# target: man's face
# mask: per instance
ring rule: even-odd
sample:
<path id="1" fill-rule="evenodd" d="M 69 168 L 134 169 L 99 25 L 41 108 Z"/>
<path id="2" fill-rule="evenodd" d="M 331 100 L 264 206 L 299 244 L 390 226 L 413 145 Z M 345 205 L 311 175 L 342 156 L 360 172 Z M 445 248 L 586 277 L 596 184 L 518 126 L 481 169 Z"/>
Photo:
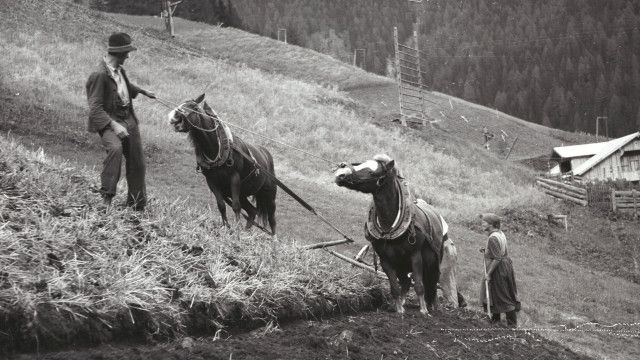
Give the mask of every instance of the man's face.
<path id="1" fill-rule="evenodd" d="M 129 58 L 128 52 L 123 52 L 125 53 L 119 53 L 115 55 L 116 63 L 117 61 L 117 66 L 122 66 L 125 62 L 125 60 Z"/>

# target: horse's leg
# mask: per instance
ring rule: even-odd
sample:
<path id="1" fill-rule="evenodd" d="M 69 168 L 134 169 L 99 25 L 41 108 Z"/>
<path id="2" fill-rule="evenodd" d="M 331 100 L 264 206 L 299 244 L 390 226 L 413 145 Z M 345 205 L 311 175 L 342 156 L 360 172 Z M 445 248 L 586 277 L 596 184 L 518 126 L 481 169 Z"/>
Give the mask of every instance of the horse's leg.
<path id="1" fill-rule="evenodd" d="M 400 302 L 403 307 L 406 301 L 407 294 L 411 286 L 411 279 L 409 278 L 409 274 L 406 272 L 398 272 L 398 277 L 401 289 L 400 296 Z"/>
<path id="2" fill-rule="evenodd" d="M 275 215 L 276 207 L 276 200 L 275 202 L 276 192 L 277 188 L 275 188 L 274 187 L 273 194 L 270 198 L 268 204 L 269 204 L 268 213 L 268 221 L 275 241 L 276 239 L 277 241 L 276 228 L 276 219 Z"/>
<path id="3" fill-rule="evenodd" d="M 248 230 L 251 228 L 256 217 L 257 211 L 256 209 L 247 198 L 243 197 L 242 196 L 240 200 L 241 204 L 241 207 L 246 211 L 248 219 L 246 224 L 245 229 Z"/>
<path id="4" fill-rule="evenodd" d="M 401 292 L 401 288 L 399 280 L 396 273 L 391 264 L 386 258 L 382 256 L 381 257 L 379 252 L 378 254 L 380 258 L 380 263 L 383 270 L 387 276 L 390 284 L 390 291 L 395 303 L 396 312 L 403 314 L 404 310 L 403 305 L 400 298 Z"/>
<path id="5" fill-rule="evenodd" d="M 222 193 L 208 177 L 206 177 L 207 183 L 212 193 L 214 194 L 219 212 L 222 220 L 223 226 L 229 227 L 229 224 L 227 220 L 226 213 L 226 205 L 224 200 L 224 196 Z"/>
<path id="6" fill-rule="evenodd" d="M 241 181 L 239 173 L 235 170 L 230 177 L 230 185 L 232 201 L 232 208 L 235 214 L 236 228 L 239 223 L 241 216 L 241 203 L 240 199 L 241 185 Z"/>
<path id="7" fill-rule="evenodd" d="M 412 253 L 411 258 L 412 271 L 414 279 L 414 288 L 420 304 L 420 312 L 424 315 L 429 315 L 427 304 L 425 300 L 425 289 L 423 279 L 423 270 L 424 272 L 423 263 L 422 252 L 418 249 Z"/>
<path id="8" fill-rule="evenodd" d="M 437 256 L 428 245 L 422 250 L 423 268 L 423 274 L 425 290 L 425 299 L 429 308 L 433 308 L 436 304 L 437 298 L 437 285 L 440 275 L 439 262 Z"/>

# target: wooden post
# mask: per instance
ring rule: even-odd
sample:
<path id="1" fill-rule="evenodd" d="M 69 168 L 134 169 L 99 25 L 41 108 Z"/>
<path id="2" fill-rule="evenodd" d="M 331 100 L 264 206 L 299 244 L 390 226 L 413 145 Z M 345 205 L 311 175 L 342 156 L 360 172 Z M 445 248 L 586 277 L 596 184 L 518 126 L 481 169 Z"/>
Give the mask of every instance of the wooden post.
<path id="1" fill-rule="evenodd" d="M 287 30 L 284 28 L 279 28 L 278 31 L 278 40 L 287 43 Z"/>
<path id="2" fill-rule="evenodd" d="M 612 189 L 611 192 L 611 198 L 612 206 L 614 213 L 616 210 L 616 206 L 615 193 L 615 189 Z"/>
<path id="3" fill-rule="evenodd" d="M 353 65 L 359 67 L 363 69 L 365 69 L 366 65 L 366 49 L 361 48 L 357 48 L 354 50 L 354 54 Z"/>
<path id="4" fill-rule="evenodd" d="M 398 31 L 397 27 L 394 27 L 394 36 L 395 56 L 396 74 L 396 78 L 398 85 L 399 102 L 400 116 L 400 121 L 403 126 L 407 126 L 407 123 L 403 113 L 402 100 L 402 88 L 401 75 L 400 58 L 398 42 Z"/>
<path id="5" fill-rule="evenodd" d="M 170 19 L 169 1 L 167 0 L 162 0 L 162 11 L 161 15 L 164 20 L 166 32 L 170 32 L 171 27 L 169 17 Z"/>
<path id="6" fill-rule="evenodd" d="M 182 0 L 171 3 L 170 0 L 162 0 L 163 17 L 165 15 L 165 26 L 171 37 L 175 37 L 174 29 L 173 14 L 178 4 L 182 2 Z"/>
<path id="7" fill-rule="evenodd" d="M 513 142 L 511 146 L 507 155 L 506 154 L 505 160 L 508 160 L 509 157 L 518 139 L 518 137 L 517 135 Z"/>
<path id="8" fill-rule="evenodd" d="M 634 189 L 632 189 L 632 194 L 634 213 L 634 219 L 637 219 L 638 217 L 638 208 L 636 198 L 636 190 Z"/>
<path id="9" fill-rule="evenodd" d="M 607 139 L 608 137 L 608 118 L 604 116 L 598 116 L 596 119 L 596 140 L 597 140 L 599 136 L 600 120 L 604 120 L 605 126 L 605 131 Z"/>

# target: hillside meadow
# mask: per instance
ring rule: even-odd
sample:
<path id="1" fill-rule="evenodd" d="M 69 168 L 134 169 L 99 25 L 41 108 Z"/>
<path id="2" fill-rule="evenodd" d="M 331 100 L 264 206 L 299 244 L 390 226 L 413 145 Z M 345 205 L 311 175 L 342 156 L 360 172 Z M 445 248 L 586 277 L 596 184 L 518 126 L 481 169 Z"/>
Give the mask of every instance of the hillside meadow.
<path id="1" fill-rule="evenodd" d="M 146 35 L 138 28 L 124 28 L 87 12 L 63 27 L 73 26 L 74 33 L 64 33 L 59 23 L 46 21 L 55 17 L 55 11 L 66 12 L 62 4 L 51 7 L 49 16 L 40 27 L 42 31 L 26 31 L 36 19 L 18 19 L 14 27 L 7 23 L 2 24 L 4 35 L 0 44 L 10 56 L 0 59 L 3 70 L 3 87 L 19 94 L 19 102 L 45 105 L 49 112 L 66 114 L 54 124 L 47 123 L 47 119 L 35 119 L 36 125 L 29 123 L 33 119 L 15 119 L 17 127 L 22 129 L 45 128 L 52 133 L 69 126 L 81 133 L 86 119 L 84 85 L 87 76 L 96 66 L 104 51 L 106 38 L 112 30 L 130 30 L 139 48 L 128 61 L 129 77 L 138 85 L 155 91 L 160 97 L 176 104 L 195 97 L 208 87 L 207 100 L 226 121 L 296 147 L 313 150 L 314 154 L 338 163 L 342 161 L 363 161 L 378 153 L 386 153 L 396 159 L 418 194 L 424 194 L 450 217 L 461 218 L 472 216 L 482 210 L 543 201 L 521 170 L 516 168 L 512 171 L 516 176 L 512 177 L 501 164 L 501 170 L 471 167 L 467 162 L 434 150 L 429 143 L 418 138 L 408 142 L 400 135 L 400 129 L 382 129 L 359 117 L 348 105 L 352 101 L 335 89 L 295 80 L 280 74 L 268 73 L 226 61 L 213 59 L 203 54 L 187 55 L 174 51 L 160 40 Z M 141 131 L 148 147 L 152 145 L 164 152 L 190 152 L 188 141 L 173 133 L 166 123 L 167 108 L 154 101 L 142 99 L 136 102 L 136 110 L 143 123 Z M 331 173 L 327 169 L 330 165 L 290 151 L 285 152 L 262 138 L 239 132 L 248 140 L 275 148 L 276 170 L 286 167 L 308 178 L 320 180 L 325 188 L 332 187 Z M 28 0 L 20 5 L 23 9 L 35 3 Z"/>
<path id="2" fill-rule="evenodd" d="M 196 97 L 207 87 L 207 101 L 229 122 L 337 162 L 366 160 L 383 151 L 395 158 L 417 194 L 433 202 L 449 219 L 460 253 L 459 274 L 463 291 L 474 306 L 481 262 L 477 251 L 485 236 L 477 229 L 476 214 L 491 209 L 505 214 L 514 209 L 534 213 L 525 218 L 507 217 L 510 246 L 525 304 L 522 326 L 539 327 L 594 321 L 605 324 L 639 321 L 638 285 L 583 264 L 562 253 L 551 253 L 543 239 L 548 233 L 529 232 L 529 219 L 558 209 L 555 204 L 531 186 L 532 171 L 492 156 L 470 141 L 459 141 L 457 152 L 445 152 L 419 133 L 391 126 L 378 126 L 369 120 L 350 96 L 328 81 L 303 81 L 304 67 L 294 76 L 256 69 L 239 59 L 221 58 L 191 44 L 166 39 L 151 30 L 125 23 L 67 2 L 16 0 L 6 5 L 8 15 L 0 25 L 0 46 L 7 55 L 0 58 L 0 129 L 32 143 L 32 147 L 45 146 L 76 160 L 70 163 L 26 151 L 10 139 L 2 138 L 2 193 L 3 230 L 0 261 L 10 269 L 0 288 L 1 308 L 14 316 L 16 338 L 32 346 L 35 334 L 49 334 L 55 324 L 63 324 L 51 343 L 64 343 L 86 329 L 96 332 L 93 342 L 120 336 L 168 336 L 188 332 L 213 332 L 226 322 L 267 322 L 275 319 L 371 309 L 383 302 L 388 285 L 336 261 L 321 252 L 301 253 L 295 246 L 329 237 L 327 229 L 315 223 L 281 191 L 279 198 L 280 244 L 256 233 L 242 233 L 240 242 L 218 227 L 219 221 L 202 177 L 194 173 L 195 163 L 187 138 L 174 133 L 166 123 L 168 108 L 145 98 L 135 100 L 149 165 L 149 181 L 153 199 L 149 211 L 141 216 L 118 208 L 105 220 L 93 189 L 98 174 L 77 164 L 99 164 L 101 154 L 96 137 L 85 133 L 86 109 L 84 82 L 103 54 L 107 37 L 113 30 L 130 32 L 138 49 L 125 64 L 131 80 L 173 103 Z M 369 198 L 334 186 L 331 166 L 235 128 L 245 140 L 266 145 L 276 157 L 276 174 L 350 233 L 361 237 L 363 219 Z M 634 340 L 595 332 L 585 334 L 545 332 L 593 356 L 605 358 L 609 352 L 635 359 Z M 366 75 L 356 70 L 354 77 L 365 83 Z M 291 57 L 280 43 L 283 60 Z M 34 312 L 40 306 L 54 311 Z M 46 313 L 57 314 L 51 318 L 38 317 Z M 456 104 L 456 111 L 470 111 Z"/>

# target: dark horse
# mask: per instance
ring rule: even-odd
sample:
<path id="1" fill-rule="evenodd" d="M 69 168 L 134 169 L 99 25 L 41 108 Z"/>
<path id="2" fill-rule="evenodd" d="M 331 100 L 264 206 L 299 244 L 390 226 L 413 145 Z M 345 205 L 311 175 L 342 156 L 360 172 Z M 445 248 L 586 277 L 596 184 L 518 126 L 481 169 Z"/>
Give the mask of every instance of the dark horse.
<path id="1" fill-rule="evenodd" d="M 169 123 L 173 126 L 175 131 L 188 133 L 194 147 L 197 163 L 206 179 L 208 186 L 213 193 L 224 225 L 228 226 L 225 201 L 230 202 L 236 217 L 236 222 L 240 220 L 241 209 L 245 209 L 247 216 L 247 230 L 251 227 L 257 215 L 263 226 L 268 221 L 272 235 L 276 235 L 275 202 L 277 187 L 274 176 L 274 164 L 271 154 L 264 147 L 248 144 L 230 132 L 204 100 L 205 95 L 201 94 L 196 100 L 188 100 L 169 113 Z M 255 197 L 256 207 L 248 199 L 249 195 Z"/>
<path id="2" fill-rule="evenodd" d="M 373 201 L 365 227 L 365 237 L 371 243 L 380 260 L 381 265 L 389 280 L 391 293 L 394 299 L 397 312 L 403 313 L 407 293 L 411 285 L 410 272 L 413 277 L 415 290 L 420 303 L 420 313 L 427 315 L 435 303 L 440 272 L 439 267 L 442 255 L 443 237 L 443 220 L 432 208 L 422 201 L 413 201 L 407 185 L 392 159 L 385 155 L 376 155 L 373 160 L 355 164 L 344 164 L 335 172 L 335 181 L 339 186 L 373 195 Z M 421 207 L 415 203 L 427 205 Z"/>

